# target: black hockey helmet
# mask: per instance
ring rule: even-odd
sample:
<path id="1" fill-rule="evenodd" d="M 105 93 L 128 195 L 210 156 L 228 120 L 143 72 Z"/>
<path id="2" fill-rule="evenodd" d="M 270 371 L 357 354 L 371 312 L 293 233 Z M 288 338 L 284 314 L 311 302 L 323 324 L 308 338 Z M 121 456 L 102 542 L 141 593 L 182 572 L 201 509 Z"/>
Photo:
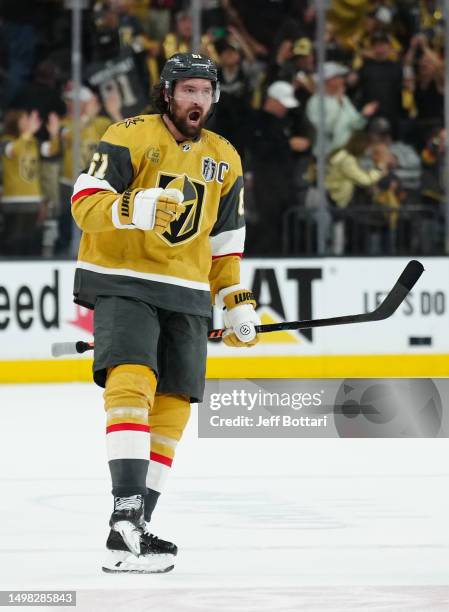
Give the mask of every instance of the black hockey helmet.
<path id="1" fill-rule="evenodd" d="M 194 78 L 200 78 L 209 80 L 213 84 L 214 92 L 214 103 L 218 102 L 220 91 L 218 79 L 218 72 L 215 63 L 208 57 L 204 55 L 192 53 L 176 53 L 167 60 L 161 72 L 161 82 L 166 90 L 172 92 L 176 81 Z"/>

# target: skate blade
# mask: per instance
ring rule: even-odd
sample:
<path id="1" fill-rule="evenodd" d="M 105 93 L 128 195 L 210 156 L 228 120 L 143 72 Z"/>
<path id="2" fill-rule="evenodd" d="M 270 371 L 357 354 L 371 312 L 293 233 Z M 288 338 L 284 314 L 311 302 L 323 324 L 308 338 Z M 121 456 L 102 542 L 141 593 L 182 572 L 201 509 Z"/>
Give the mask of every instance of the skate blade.
<path id="1" fill-rule="evenodd" d="M 137 557 L 129 552 L 123 551 L 108 551 L 108 557 L 101 569 L 107 573 L 139 573 L 143 574 L 158 573 L 165 573 L 171 571 L 174 567 L 174 556 L 169 554 L 153 555 L 141 555 Z"/>
<path id="2" fill-rule="evenodd" d="M 133 569 L 111 569 L 103 566 L 102 571 L 106 573 L 110 573 L 117 574 L 121 573 L 142 574 L 149 574 L 168 573 L 174 569 L 174 564 L 164 569 L 152 570 L 147 570 L 139 569 L 141 570 Z"/>

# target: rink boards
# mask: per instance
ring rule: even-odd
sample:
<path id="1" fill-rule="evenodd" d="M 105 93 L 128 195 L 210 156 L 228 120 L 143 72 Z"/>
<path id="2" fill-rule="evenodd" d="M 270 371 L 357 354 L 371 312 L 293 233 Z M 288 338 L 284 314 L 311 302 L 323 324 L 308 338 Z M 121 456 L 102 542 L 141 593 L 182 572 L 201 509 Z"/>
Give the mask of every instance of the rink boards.
<path id="1" fill-rule="evenodd" d="M 207 375 L 211 378 L 262 378 L 373 376 L 377 377 L 400 376 L 449 376 L 449 260 L 445 258 L 419 258 L 426 270 L 407 299 L 394 316 L 383 322 L 264 334 L 259 345 L 251 349 L 231 349 L 221 344 L 210 344 Z M 50 343 L 62 341 L 92 340 L 93 319 L 92 312 L 75 305 L 71 299 L 75 262 L 48 261 L 44 262 L 1 262 L 0 268 L 0 382 L 91 380 L 91 354 L 63 359 L 51 359 Z M 397 279 L 409 258 L 323 258 L 318 259 L 247 259 L 242 261 L 242 283 L 253 290 L 259 305 L 258 311 L 263 323 L 336 316 L 371 311 L 380 303 Z M 214 312 L 214 327 L 221 327 L 221 313 Z"/>

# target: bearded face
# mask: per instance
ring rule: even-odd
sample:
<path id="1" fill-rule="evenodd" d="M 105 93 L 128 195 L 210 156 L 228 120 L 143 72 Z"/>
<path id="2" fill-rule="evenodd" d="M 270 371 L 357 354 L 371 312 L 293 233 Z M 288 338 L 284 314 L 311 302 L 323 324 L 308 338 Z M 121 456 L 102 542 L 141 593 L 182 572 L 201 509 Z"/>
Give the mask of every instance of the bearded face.
<path id="1" fill-rule="evenodd" d="M 187 138 L 193 138 L 199 135 L 207 120 L 213 101 L 214 90 L 211 82 L 205 79 L 187 79 L 176 83 L 173 95 L 170 99 L 170 119 L 178 130 Z"/>

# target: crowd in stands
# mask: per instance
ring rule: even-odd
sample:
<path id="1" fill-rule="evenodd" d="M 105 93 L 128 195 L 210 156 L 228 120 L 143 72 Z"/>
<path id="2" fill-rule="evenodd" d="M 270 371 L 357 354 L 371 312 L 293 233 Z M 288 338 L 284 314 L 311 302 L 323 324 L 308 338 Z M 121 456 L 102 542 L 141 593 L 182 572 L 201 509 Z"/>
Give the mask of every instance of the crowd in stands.
<path id="1" fill-rule="evenodd" d="M 243 157 L 248 233 L 246 250 L 249 255 L 314 254 L 317 247 L 317 220 L 326 225 L 326 252 L 337 255 L 350 254 L 443 253 L 444 240 L 444 27 L 443 0 L 328 0 L 326 31 L 326 60 L 323 67 L 325 96 L 321 105 L 317 90 L 316 3 L 312 0 L 202 0 L 201 49 L 218 63 L 222 97 L 207 126 L 230 140 Z M 0 205 L 0 256 L 75 256 L 77 247 L 70 211 L 70 196 L 74 180 L 72 151 L 71 12 L 62 0 L 0 0 L 0 99 L 2 186 Z M 144 112 L 153 112 L 150 92 L 159 79 L 161 67 L 173 53 L 192 50 L 193 29 L 190 2 L 181 0 L 92 0 L 83 12 L 82 44 L 83 86 L 81 90 L 81 168 L 88 166 L 100 138 L 110 123 Z M 324 107 L 326 207 L 317 188 L 317 133 Z"/>

